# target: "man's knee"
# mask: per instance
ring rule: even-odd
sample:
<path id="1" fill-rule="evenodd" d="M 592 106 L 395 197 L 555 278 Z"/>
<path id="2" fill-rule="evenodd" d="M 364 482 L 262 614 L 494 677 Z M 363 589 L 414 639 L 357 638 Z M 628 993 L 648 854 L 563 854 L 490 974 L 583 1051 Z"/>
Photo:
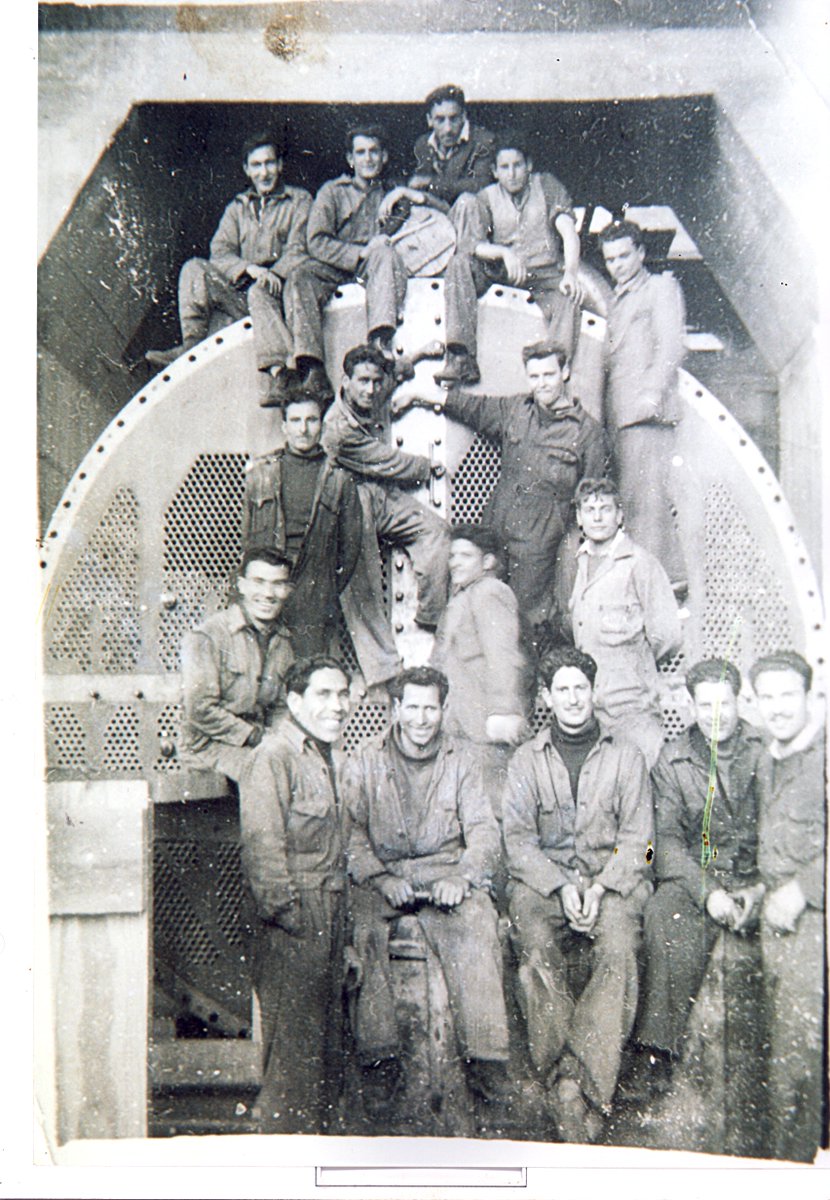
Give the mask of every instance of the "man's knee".
<path id="1" fill-rule="evenodd" d="M 536 949 L 547 946 L 552 939 L 551 920 L 558 915 L 557 906 L 561 907 L 557 896 L 544 897 L 523 884 L 517 884 L 509 897 L 508 909 L 512 924 L 512 935 L 521 951 L 528 956 Z"/>
<path id="2" fill-rule="evenodd" d="M 209 274 L 213 269 L 207 259 L 197 257 L 186 260 L 180 271 L 179 278 L 179 284 L 180 288 L 192 289 L 193 287 L 204 286 Z"/>

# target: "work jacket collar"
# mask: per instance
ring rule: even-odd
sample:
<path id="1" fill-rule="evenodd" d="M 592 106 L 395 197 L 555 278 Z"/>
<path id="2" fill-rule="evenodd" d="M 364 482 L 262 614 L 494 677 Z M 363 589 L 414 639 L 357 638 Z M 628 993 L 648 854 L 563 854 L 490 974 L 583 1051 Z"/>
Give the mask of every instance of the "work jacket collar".
<path id="1" fill-rule="evenodd" d="M 704 769 L 708 769 L 712 755 L 711 746 L 695 723 L 686 730 L 685 734 L 672 743 L 668 743 L 665 752 L 669 761 L 674 764 L 685 761 L 689 761 Z M 733 757 L 746 745 L 752 743 L 761 744 L 763 739 L 759 731 L 745 720 L 739 720 L 736 730 L 729 739 L 732 743 Z"/>
<path id="2" fill-rule="evenodd" d="M 650 273 L 643 265 L 635 276 L 624 284 L 616 285 L 614 289 L 615 298 L 619 298 L 631 292 L 635 292 L 641 289 L 650 277 Z"/>
<path id="3" fill-rule="evenodd" d="M 577 556 L 581 555 L 589 557 L 594 557 L 611 561 L 633 556 L 634 544 L 630 537 L 621 529 L 619 529 L 606 550 L 599 552 L 593 549 L 594 543 L 587 539 L 582 543 L 577 552 Z"/>
<path id="4" fill-rule="evenodd" d="M 562 407 L 551 410 L 543 410 L 536 402 L 531 393 L 524 400 L 525 405 L 535 412 L 541 424 L 548 425 L 560 421 L 568 420 L 579 421 L 581 407 L 578 400 L 570 399 Z"/>
<path id="5" fill-rule="evenodd" d="M 440 160 L 445 161 L 454 156 L 461 148 L 465 144 L 470 141 L 471 131 L 469 119 L 465 121 L 458 139 L 456 143 L 447 151 L 443 151 L 439 145 L 435 131 L 431 131 L 428 140 L 428 144 L 435 154 Z"/>
<path id="6" fill-rule="evenodd" d="M 822 726 L 815 718 L 811 718 L 801 732 L 789 742 L 781 744 L 778 740 L 773 740 L 769 746 L 769 752 L 774 760 L 781 762 L 811 747 L 821 730 Z"/>
<path id="7" fill-rule="evenodd" d="M 228 607 L 228 627 L 231 633 L 237 633 L 246 628 L 250 628 L 256 635 L 260 632 L 248 616 L 241 603 L 235 602 Z M 288 638 L 288 632 L 277 620 L 267 632 L 270 637 L 276 637 Z"/>
<path id="8" fill-rule="evenodd" d="M 276 203 L 290 199 L 284 183 L 280 181 L 273 191 L 262 196 L 259 195 L 254 187 L 250 187 L 239 193 L 237 198 L 244 202 L 252 205 L 259 199 L 265 205 L 271 202 Z"/>
<path id="9" fill-rule="evenodd" d="M 552 753 L 561 760 L 561 756 L 553 741 L 550 725 L 546 724 L 543 728 L 530 743 L 534 752 L 540 754 Z M 599 737 L 586 756 L 586 761 L 595 754 L 600 746 L 604 744 L 615 744 L 615 739 L 612 733 L 600 731 Z"/>

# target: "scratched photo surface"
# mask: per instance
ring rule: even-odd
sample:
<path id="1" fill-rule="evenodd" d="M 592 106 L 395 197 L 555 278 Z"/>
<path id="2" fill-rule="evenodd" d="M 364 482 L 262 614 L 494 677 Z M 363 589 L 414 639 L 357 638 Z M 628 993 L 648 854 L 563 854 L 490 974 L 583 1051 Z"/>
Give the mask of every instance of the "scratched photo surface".
<path id="1" fill-rule="evenodd" d="M 788 0 L 570 0 L 563 4 L 328 0 L 270 5 L 40 6 L 38 444 L 48 871 L 48 960 L 54 1040 L 39 1049 L 38 1088 L 53 1154 L 83 1140 L 265 1133 L 447 1137 L 644 1148 L 811 1162 L 826 1143 L 825 935 L 824 620 L 820 593 L 822 480 L 817 268 L 807 221 L 817 196 L 813 148 L 828 136 L 826 81 L 811 40 L 811 6 Z M 327 662 L 285 689 L 291 659 L 327 653 Z M 401 669 L 439 667 L 450 680 L 449 698 L 430 671 L 388 688 Z M 239 579 L 242 552 L 267 545 L 277 561 L 249 559 Z M 366 359 L 344 366 L 345 352 L 372 339 Z"/>

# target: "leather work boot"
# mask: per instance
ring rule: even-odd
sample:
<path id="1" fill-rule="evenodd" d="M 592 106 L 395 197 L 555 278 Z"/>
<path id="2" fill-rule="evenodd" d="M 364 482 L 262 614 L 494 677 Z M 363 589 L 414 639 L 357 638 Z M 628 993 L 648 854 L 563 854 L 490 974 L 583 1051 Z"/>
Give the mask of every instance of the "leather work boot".
<path id="1" fill-rule="evenodd" d="M 334 390 L 323 364 L 319 363 L 312 363 L 302 380 L 302 388 L 315 393 L 322 399 L 329 400 L 334 396 Z"/>
<path id="2" fill-rule="evenodd" d="M 436 383 L 456 385 L 465 384 L 474 384 L 480 381 L 480 372 L 476 361 L 466 349 L 459 350 L 448 349 L 444 362 L 434 377 Z"/>
<path id="3" fill-rule="evenodd" d="M 273 367 L 267 372 L 262 372 L 263 378 L 263 385 L 259 402 L 261 408 L 283 408 L 288 400 L 293 396 L 298 384 L 297 374 L 285 366 Z"/>

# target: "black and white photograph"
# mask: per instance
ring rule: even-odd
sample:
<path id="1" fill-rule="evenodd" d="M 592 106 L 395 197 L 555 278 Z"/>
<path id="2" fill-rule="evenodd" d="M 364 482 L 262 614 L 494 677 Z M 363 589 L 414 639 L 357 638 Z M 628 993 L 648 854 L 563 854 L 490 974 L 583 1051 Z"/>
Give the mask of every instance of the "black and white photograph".
<path id="1" fill-rule="evenodd" d="M 828 648 L 821 595 L 827 350 L 824 210 L 830 133 L 827 6 L 812 0 L 291 0 L 287 3 L 38 5 L 37 559 L 42 713 L 38 874 L 36 1108 L 45 1162 L 108 1165 L 128 1146 L 168 1165 L 274 1161 L 275 1147 L 322 1146 L 302 1162 L 367 1164 L 393 1138 L 406 1168 L 452 1162 L 547 1166 L 637 1163 L 828 1167 L 825 715 Z"/>

